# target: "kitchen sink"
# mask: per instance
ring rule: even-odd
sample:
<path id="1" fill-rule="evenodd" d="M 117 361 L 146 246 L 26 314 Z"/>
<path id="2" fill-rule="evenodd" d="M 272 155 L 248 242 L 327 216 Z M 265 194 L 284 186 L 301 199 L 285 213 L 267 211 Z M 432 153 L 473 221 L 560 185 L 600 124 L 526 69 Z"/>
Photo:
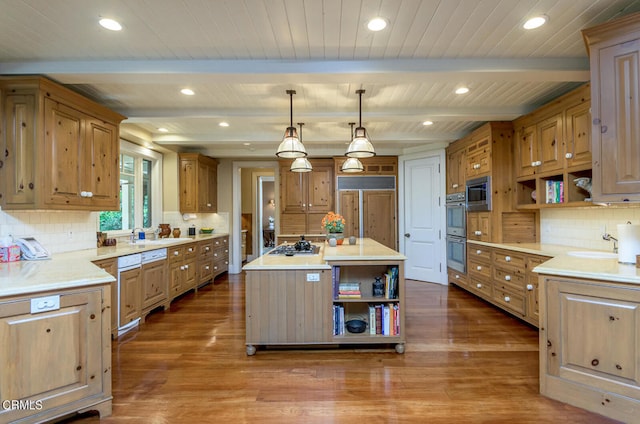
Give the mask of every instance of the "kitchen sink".
<path id="1" fill-rule="evenodd" d="M 618 258 L 618 254 L 610 252 L 588 251 L 569 251 L 567 254 L 570 256 L 592 259 L 609 259 Z"/>

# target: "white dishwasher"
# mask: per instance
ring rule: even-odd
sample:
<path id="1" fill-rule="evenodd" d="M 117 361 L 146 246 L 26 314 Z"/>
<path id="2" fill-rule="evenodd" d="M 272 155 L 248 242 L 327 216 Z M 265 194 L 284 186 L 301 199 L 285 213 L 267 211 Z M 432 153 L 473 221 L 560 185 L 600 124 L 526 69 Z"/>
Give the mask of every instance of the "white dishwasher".
<path id="1" fill-rule="evenodd" d="M 118 336 L 122 335 L 138 325 L 140 321 L 140 305 L 122 304 L 126 293 L 128 301 L 135 301 L 136 297 L 130 294 L 132 291 L 141 290 L 141 277 L 140 277 L 142 258 L 142 254 L 139 253 L 118 257 L 118 283 L 117 287 L 118 291 L 118 314 Z M 137 299 L 141 298 L 138 294 Z"/>

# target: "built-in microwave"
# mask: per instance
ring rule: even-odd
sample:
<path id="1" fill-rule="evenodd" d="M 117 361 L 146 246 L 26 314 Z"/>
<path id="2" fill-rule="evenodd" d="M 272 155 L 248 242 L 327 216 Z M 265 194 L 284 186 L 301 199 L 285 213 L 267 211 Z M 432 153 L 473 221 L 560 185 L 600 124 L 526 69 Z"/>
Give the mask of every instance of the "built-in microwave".
<path id="1" fill-rule="evenodd" d="M 486 176 L 468 180 L 466 183 L 466 202 L 468 211 L 491 211 L 491 176 Z"/>

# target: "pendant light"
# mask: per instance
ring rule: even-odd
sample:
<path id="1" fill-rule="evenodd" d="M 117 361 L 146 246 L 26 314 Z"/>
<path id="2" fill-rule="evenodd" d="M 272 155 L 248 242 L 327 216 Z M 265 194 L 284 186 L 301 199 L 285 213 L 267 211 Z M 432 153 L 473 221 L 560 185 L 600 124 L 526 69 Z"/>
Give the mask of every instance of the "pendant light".
<path id="1" fill-rule="evenodd" d="M 295 172 L 308 172 L 312 171 L 312 165 L 306 157 L 298 157 L 291 163 L 290 171 Z M 302 127 L 305 123 L 298 123 L 300 130 L 299 132 L 300 142 L 302 145 Z"/>
<path id="2" fill-rule="evenodd" d="M 348 157 L 342 165 L 341 171 L 345 173 L 352 173 L 363 172 L 364 168 L 360 160 L 356 157 Z M 353 139 L 353 127 L 356 123 L 349 123 L 351 128 L 350 133 L 350 138 Z"/>
<path id="3" fill-rule="evenodd" d="M 277 150 L 276 156 L 283 158 L 295 158 L 306 157 L 307 153 L 304 146 L 299 139 L 296 129 L 293 125 L 293 99 L 292 101 L 293 94 L 297 94 L 295 90 L 286 90 L 286 93 L 290 95 L 290 126 L 285 131 L 284 137 Z"/>
<path id="4" fill-rule="evenodd" d="M 352 140 L 348 147 L 347 151 L 345 155 L 348 157 L 363 158 L 375 156 L 375 150 L 368 138 L 366 129 L 362 125 L 362 94 L 366 91 L 364 90 L 360 89 L 355 91 L 359 96 L 359 125 L 356 129 Z"/>

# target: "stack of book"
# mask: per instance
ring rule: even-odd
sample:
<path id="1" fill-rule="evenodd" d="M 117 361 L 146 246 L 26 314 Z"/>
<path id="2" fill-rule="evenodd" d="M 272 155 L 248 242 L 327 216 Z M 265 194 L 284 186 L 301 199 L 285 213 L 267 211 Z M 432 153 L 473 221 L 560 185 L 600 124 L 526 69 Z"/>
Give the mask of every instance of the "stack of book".
<path id="1" fill-rule="evenodd" d="M 400 334 L 400 323 L 399 304 L 389 303 L 387 304 L 369 304 L 369 331 L 371 335 L 380 335 L 391 336 Z"/>
<path id="2" fill-rule="evenodd" d="M 360 287 L 360 283 L 356 282 L 340 282 L 338 286 L 338 299 L 358 299 L 362 297 Z"/>
<path id="3" fill-rule="evenodd" d="M 345 332 L 345 317 L 344 306 L 340 305 L 333 305 L 333 319 L 334 323 L 333 328 L 333 335 L 343 335 Z"/>
<path id="4" fill-rule="evenodd" d="M 563 181 L 546 180 L 546 203 L 550 204 L 551 203 L 564 203 L 564 188 Z"/>
<path id="5" fill-rule="evenodd" d="M 384 275 L 385 289 L 385 298 L 390 299 L 398 299 L 398 267 L 390 267 Z"/>

